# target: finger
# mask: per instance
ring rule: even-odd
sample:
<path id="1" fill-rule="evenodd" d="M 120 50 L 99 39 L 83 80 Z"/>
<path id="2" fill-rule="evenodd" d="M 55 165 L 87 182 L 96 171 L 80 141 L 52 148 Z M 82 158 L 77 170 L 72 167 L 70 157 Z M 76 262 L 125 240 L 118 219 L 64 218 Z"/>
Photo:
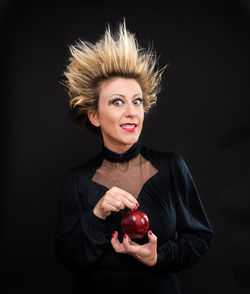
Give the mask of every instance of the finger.
<path id="1" fill-rule="evenodd" d="M 126 204 L 125 202 L 124 204 L 124 199 L 125 199 L 119 192 L 114 189 L 112 190 L 110 190 L 106 193 L 108 193 L 108 197 L 106 197 L 105 202 L 117 208 L 118 210 L 118 211 L 125 208 Z"/>
<path id="2" fill-rule="evenodd" d="M 124 234 L 123 240 L 123 244 L 125 249 L 127 253 L 132 253 L 133 251 L 133 250 L 130 243 L 131 241 L 131 240 L 127 234 Z"/>
<path id="3" fill-rule="evenodd" d="M 133 204 L 135 203 L 133 203 L 126 198 L 123 197 L 122 200 L 125 206 L 129 208 L 131 210 L 135 210 L 139 207 Z"/>
<path id="4" fill-rule="evenodd" d="M 148 234 L 149 242 L 150 243 L 154 245 L 157 244 L 157 236 L 150 230 L 149 229 L 147 236 Z"/>
<path id="5" fill-rule="evenodd" d="M 120 190 L 114 190 L 108 194 L 110 194 L 110 197 L 106 199 L 106 201 L 116 207 L 120 210 L 125 208 L 126 207 L 127 207 L 132 210 L 136 210 L 138 207 L 140 205 L 136 203 L 138 202 L 133 201 L 133 202 L 129 200 L 129 199 L 124 196 L 124 194 L 120 193 Z"/>
<path id="6" fill-rule="evenodd" d="M 124 253 L 125 251 L 123 244 L 119 242 L 118 236 L 118 232 L 115 231 L 112 236 L 111 241 L 111 243 L 114 249 L 117 253 Z"/>
<path id="7" fill-rule="evenodd" d="M 125 198 L 122 196 L 119 200 L 115 200 L 113 199 L 106 202 L 113 206 L 117 208 L 119 210 L 117 211 L 124 209 L 126 207 L 127 207 L 132 210 L 136 210 L 137 208 L 138 207 L 133 205 L 135 204 L 133 204 Z"/>
<path id="8" fill-rule="evenodd" d="M 118 187 L 113 187 L 114 192 L 117 193 L 118 193 L 124 197 L 129 201 L 135 206 L 139 207 L 139 204 L 137 200 L 133 195 L 126 191 Z"/>
<path id="9" fill-rule="evenodd" d="M 104 212 L 108 213 L 107 212 L 115 211 L 116 212 L 120 210 L 120 209 L 116 207 L 116 206 L 111 203 L 107 201 L 105 201 L 104 203 L 103 201 L 102 208 L 104 211 Z"/>
<path id="10" fill-rule="evenodd" d="M 120 210 L 125 208 L 125 204 L 123 203 L 123 199 L 118 199 L 120 200 L 113 200 L 112 205 L 116 207 L 116 208 Z"/>

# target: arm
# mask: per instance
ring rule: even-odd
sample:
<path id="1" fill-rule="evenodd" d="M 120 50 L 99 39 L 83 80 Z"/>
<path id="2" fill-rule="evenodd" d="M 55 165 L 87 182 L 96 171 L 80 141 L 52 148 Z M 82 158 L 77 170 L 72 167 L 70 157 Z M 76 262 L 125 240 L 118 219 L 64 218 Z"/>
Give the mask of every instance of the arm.
<path id="1" fill-rule="evenodd" d="M 159 248 L 157 254 L 157 262 L 154 268 L 166 269 L 172 272 L 177 272 L 191 267 L 210 249 L 212 240 L 214 236 L 214 233 L 211 227 L 208 219 L 206 215 L 194 182 L 186 164 L 182 158 L 176 153 L 172 151 L 171 167 L 171 171 L 177 218 L 177 239 L 169 241 Z"/>
<path id="2" fill-rule="evenodd" d="M 83 211 L 80 204 L 77 180 L 74 170 L 72 169 L 67 172 L 61 187 L 61 192 L 58 211 L 55 240 L 55 251 L 58 258 L 64 267 L 73 272 L 76 272 L 92 265 L 101 255 L 105 249 L 108 241 L 105 239 L 104 220 L 95 215 L 92 210 L 88 211 Z"/>

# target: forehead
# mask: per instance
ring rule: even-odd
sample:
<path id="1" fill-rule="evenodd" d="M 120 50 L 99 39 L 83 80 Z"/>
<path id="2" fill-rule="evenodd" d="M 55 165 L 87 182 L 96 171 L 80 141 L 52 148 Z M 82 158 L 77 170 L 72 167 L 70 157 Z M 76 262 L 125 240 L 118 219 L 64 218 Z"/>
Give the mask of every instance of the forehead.
<path id="1" fill-rule="evenodd" d="M 115 94 L 120 94 L 126 96 L 134 95 L 137 94 L 141 94 L 142 92 L 141 88 L 139 84 L 135 79 L 117 77 L 105 81 L 101 84 L 99 93 L 101 97 L 109 96 Z"/>

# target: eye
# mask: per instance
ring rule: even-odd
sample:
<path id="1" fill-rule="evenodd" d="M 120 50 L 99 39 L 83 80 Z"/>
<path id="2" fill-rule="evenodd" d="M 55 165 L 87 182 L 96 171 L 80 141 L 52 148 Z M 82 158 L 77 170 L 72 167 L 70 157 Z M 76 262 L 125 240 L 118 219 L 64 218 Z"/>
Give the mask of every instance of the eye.
<path id="1" fill-rule="evenodd" d="M 120 99 L 117 98 L 112 100 L 108 103 L 111 104 L 112 104 L 116 106 L 119 106 L 123 104 L 123 101 Z"/>
<path id="2" fill-rule="evenodd" d="M 142 104 L 143 100 L 142 98 L 138 98 L 136 99 L 132 102 L 139 101 L 136 103 L 133 104 L 139 105 Z"/>

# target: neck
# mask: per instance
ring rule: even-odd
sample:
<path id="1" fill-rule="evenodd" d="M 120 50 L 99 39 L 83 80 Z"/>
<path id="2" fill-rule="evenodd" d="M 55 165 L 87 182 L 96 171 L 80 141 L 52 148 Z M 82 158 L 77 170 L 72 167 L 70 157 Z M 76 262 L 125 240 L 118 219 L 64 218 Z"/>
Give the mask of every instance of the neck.
<path id="1" fill-rule="evenodd" d="M 124 153 L 134 145 L 134 143 L 132 144 L 121 145 L 115 146 L 114 145 L 110 146 L 108 144 L 104 143 L 104 145 L 105 147 L 113 152 L 120 154 Z"/>
<path id="2" fill-rule="evenodd" d="M 133 158 L 137 155 L 139 154 L 141 146 L 139 140 L 132 145 L 126 145 L 126 148 L 122 149 L 123 148 L 119 148 L 119 150 L 114 148 L 111 149 L 104 145 L 104 143 L 103 142 L 102 154 L 107 160 L 115 162 L 122 162 L 127 161 Z"/>

